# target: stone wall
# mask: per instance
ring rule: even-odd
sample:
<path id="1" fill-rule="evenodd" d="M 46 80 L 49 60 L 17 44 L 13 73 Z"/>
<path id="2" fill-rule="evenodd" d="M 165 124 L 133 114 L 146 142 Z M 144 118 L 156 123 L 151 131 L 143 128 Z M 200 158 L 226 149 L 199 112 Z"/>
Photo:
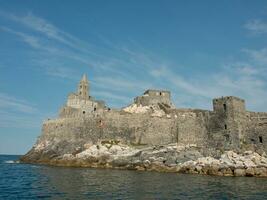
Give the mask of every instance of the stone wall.
<path id="1" fill-rule="evenodd" d="M 53 142 L 65 141 L 65 143 L 71 143 L 70 147 L 68 147 L 69 151 L 73 151 L 78 146 L 82 146 L 89 142 L 96 143 L 102 140 L 113 140 L 132 145 L 145 145 L 149 146 L 154 145 L 160 145 L 172 143 L 184 144 L 195 144 L 199 146 L 205 146 L 207 139 L 207 131 L 206 122 L 210 111 L 177 110 L 175 108 L 171 113 L 158 117 L 149 112 L 145 113 L 129 113 L 122 111 L 106 110 L 101 113 L 97 112 L 89 115 L 78 115 L 74 117 L 61 118 L 44 122 L 40 139 Z"/>
<path id="2" fill-rule="evenodd" d="M 69 96 L 66 104 L 60 111 L 58 119 L 48 121 L 44 122 L 41 135 L 38 142 L 45 141 L 52 143 L 58 143 L 62 151 L 70 153 L 80 146 L 81 147 L 87 143 L 95 143 L 105 140 L 113 140 L 132 145 L 162 145 L 172 143 L 176 143 L 180 145 L 194 144 L 200 147 L 220 152 L 227 150 L 241 151 L 242 150 L 267 151 L 267 113 L 246 112 L 245 100 L 232 96 L 217 98 L 213 100 L 213 111 L 194 109 L 176 109 L 171 102 L 171 95 L 169 91 L 159 90 L 148 90 L 141 96 L 134 98 L 134 104 L 126 109 L 120 110 L 106 109 L 104 101 L 97 101 L 88 95 L 86 83 L 78 87 L 85 92 L 85 96 L 73 93 Z M 83 79 L 87 80 L 85 76 Z"/>
<path id="3" fill-rule="evenodd" d="M 246 112 L 246 122 L 244 126 L 245 132 L 244 137 L 242 143 L 245 148 L 252 150 L 256 150 L 261 151 L 265 150 L 267 153 L 267 113 L 253 112 Z"/>

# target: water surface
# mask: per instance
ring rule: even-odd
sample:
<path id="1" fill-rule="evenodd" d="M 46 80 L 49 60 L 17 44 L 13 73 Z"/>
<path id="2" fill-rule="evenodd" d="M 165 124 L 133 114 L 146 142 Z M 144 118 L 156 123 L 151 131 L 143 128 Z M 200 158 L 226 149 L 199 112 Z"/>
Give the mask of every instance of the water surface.
<path id="1" fill-rule="evenodd" d="M 77 168 L 54 167 L 38 165 L 22 164 L 12 162 L 18 159 L 18 156 L 12 156 L 0 155 L 0 199 L 37 199 L 41 198 L 46 199 L 267 199 L 267 178 L 241 177 L 221 177 L 168 173 L 144 172 L 121 170 Z"/>

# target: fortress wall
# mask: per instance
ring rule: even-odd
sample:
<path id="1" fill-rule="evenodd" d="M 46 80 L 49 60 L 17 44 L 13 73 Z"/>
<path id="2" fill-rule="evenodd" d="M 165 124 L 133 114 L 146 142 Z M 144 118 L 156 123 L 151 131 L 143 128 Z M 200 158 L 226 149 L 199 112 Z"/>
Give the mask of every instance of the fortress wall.
<path id="1" fill-rule="evenodd" d="M 202 110 L 184 109 L 174 109 L 168 114 L 161 117 L 153 117 L 150 112 L 144 113 L 132 114 L 121 111 L 112 110 L 88 115 L 78 114 L 80 115 L 70 118 L 59 118 L 55 120 L 46 121 L 43 125 L 41 140 L 48 140 L 54 142 L 65 142 L 68 147 L 64 147 L 69 151 L 73 151 L 78 146 L 82 147 L 85 143 L 95 143 L 101 140 L 118 140 L 124 143 L 136 145 L 161 145 L 170 143 L 187 144 L 196 144 L 197 146 L 210 147 L 221 151 L 229 149 L 237 150 L 243 147 L 244 149 L 259 150 L 263 149 L 267 150 L 266 146 L 267 134 L 267 113 L 246 112 L 243 116 L 241 112 L 236 112 L 231 110 L 227 112 L 218 112 Z M 225 129 L 225 124 L 229 126 Z"/>
<path id="2" fill-rule="evenodd" d="M 104 102 L 95 100 L 89 96 L 89 87 L 87 78 L 84 75 L 78 87 L 78 92 L 70 94 L 66 105 L 60 111 L 58 119 L 45 121 L 42 128 L 42 134 L 39 138 L 37 144 L 40 143 L 47 145 L 46 143 L 54 143 L 52 151 L 70 153 L 74 151 L 78 147 L 83 147 L 87 143 L 96 143 L 100 140 L 118 140 L 124 143 L 136 145 L 160 145 L 172 143 L 184 144 L 195 144 L 199 146 L 218 151 L 233 150 L 237 151 L 242 150 L 255 150 L 259 151 L 264 150 L 267 152 L 267 113 L 251 112 L 246 111 L 245 101 L 239 97 L 229 96 L 213 99 L 213 111 L 193 109 L 174 109 L 170 99 L 171 95 L 169 91 L 159 90 L 148 90 L 141 96 L 135 98 L 134 103 L 140 105 L 153 107 L 145 113 L 128 113 L 122 110 L 115 110 L 105 107 Z"/>
<path id="3" fill-rule="evenodd" d="M 231 131 L 228 126 L 227 128 L 229 129 L 225 129 L 225 125 L 227 120 L 225 119 L 225 115 L 222 113 L 210 112 L 208 122 L 208 131 L 207 146 L 215 149 L 219 151 L 232 149 L 235 143 L 236 139 L 234 135 L 230 133 L 232 132 Z"/>
<path id="4" fill-rule="evenodd" d="M 151 117 L 149 113 L 141 114 L 130 114 L 123 112 L 108 112 L 104 115 L 103 122 L 104 125 L 103 130 L 104 138 L 112 138 L 121 139 L 125 142 L 134 144 L 139 145 L 158 145 L 163 144 L 172 143 L 174 139 L 173 126 L 174 120 L 164 117 Z"/>
<path id="5" fill-rule="evenodd" d="M 54 120 L 46 121 L 43 125 L 42 134 L 40 138 L 42 140 L 47 140 L 53 142 L 64 141 L 67 143 L 71 143 L 72 148 L 68 147 L 67 149 L 72 149 L 76 146 L 82 146 L 86 143 L 95 143 L 101 140 L 118 140 L 124 143 L 136 145 L 160 145 L 178 142 L 180 144 L 196 144 L 199 146 L 205 146 L 207 139 L 207 126 L 208 112 L 196 112 L 185 110 L 181 111 L 177 110 L 169 115 L 165 115 L 161 117 L 155 117 L 151 116 L 151 113 L 137 114 L 130 114 L 123 111 L 107 111 L 98 116 L 89 116 L 70 118 L 61 118 Z"/>
<path id="6" fill-rule="evenodd" d="M 178 144 L 197 144 L 197 146 L 204 146 L 206 145 L 207 135 L 207 124 L 209 113 L 208 111 L 204 111 L 187 109 L 176 109 L 173 113 L 176 119 L 175 121 L 176 125 L 176 131 Z"/>
<path id="7" fill-rule="evenodd" d="M 243 142 L 245 147 L 250 149 L 252 150 L 256 150 L 260 151 L 263 150 L 267 151 L 267 113 L 259 112 L 246 112 L 246 123 L 244 129 L 245 127 L 245 135 L 244 140 Z"/>
<path id="8" fill-rule="evenodd" d="M 42 133 L 40 140 L 43 141 L 47 140 L 52 142 L 65 141 L 68 143 L 73 143 L 72 145 L 78 144 L 81 146 L 86 143 L 91 142 L 95 143 L 100 140 L 119 140 L 125 143 L 129 143 L 139 145 L 155 145 L 166 144 L 174 142 L 175 129 L 173 129 L 174 120 L 167 118 L 152 117 L 147 114 L 128 114 L 124 112 L 117 112 L 113 111 L 111 112 L 107 112 L 103 115 L 97 116 L 90 116 L 75 118 L 62 118 L 47 121 L 43 124 Z"/>
<path id="9" fill-rule="evenodd" d="M 134 102 L 139 105 L 147 106 L 159 103 L 163 103 L 167 105 L 171 105 L 170 98 L 166 93 L 166 96 L 147 96 L 143 95 L 145 96 L 140 96 L 135 98 Z"/>

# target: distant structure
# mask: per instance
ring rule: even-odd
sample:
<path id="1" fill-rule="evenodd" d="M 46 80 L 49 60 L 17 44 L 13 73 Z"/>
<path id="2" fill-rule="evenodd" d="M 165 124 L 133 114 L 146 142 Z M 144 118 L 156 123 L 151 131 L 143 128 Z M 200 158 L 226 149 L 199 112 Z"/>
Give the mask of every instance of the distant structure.
<path id="1" fill-rule="evenodd" d="M 142 96 L 139 96 L 134 99 L 134 102 L 138 105 L 147 106 L 155 104 L 162 104 L 168 107 L 173 107 L 170 97 L 171 95 L 169 91 L 161 90 L 146 90 Z"/>
<path id="2" fill-rule="evenodd" d="M 78 83 L 77 93 L 73 93 L 69 94 L 66 105 L 61 109 L 60 113 L 60 117 L 67 117 L 78 116 L 81 112 L 84 116 L 84 114 L 89 114 L 96 111 L 100 109 L 104 109 L 105 105 L 105 101 L 98 101 L 93 98 L 89 95 L 89 82 L 86 75 L 84 74 L 79 84 Z"/>
<path id="3" fill-rule="evenodd" d="M 193 144 L 205 149 L 209 149 L 212 153 L 216 152 L 221 153 L 222 151 L 229 150 L 241 151 L 245 150 L 262 151 L 267 151 L 267 113 L 247 111 L 245 107 L 245 101 L 237 97 L 231 96 L 217 98 L 213 99 L 213 110 L 189 109 L 185 109 L 175 108 L 171 101 L 171 92 L 163 90 L 146 90 L 143 95 L 136 97 L 131 105 L 120 110 L 114 110 L 106 107 L 104 101 L 99 101 L 90 96 L 89 89 L 90 85 L 85 74 L 83 75 L 76 93 L 71 93 L 68 97 L 67 102 L 62 108 L 59 113 L 59 118 L 45 121 L 42 128 L 43 133 L 40 137 L 49 137 L 55 139 L 59 138 L 63 141 L 73 142 L 73 149 L 76 141 L 87 143 L 90 141 L 94 143 L 103 140 L 115 140 L 134 145 L 159 145 L 172 143 L 183 144 Z"/>

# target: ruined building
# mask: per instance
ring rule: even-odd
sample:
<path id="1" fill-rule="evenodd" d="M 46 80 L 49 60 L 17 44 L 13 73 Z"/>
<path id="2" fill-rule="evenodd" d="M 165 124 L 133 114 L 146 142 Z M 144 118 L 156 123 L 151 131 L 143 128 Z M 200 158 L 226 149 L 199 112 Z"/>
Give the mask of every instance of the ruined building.
<path id="1" fill-rule="evenodd" d="M 90 96 L 89 83 L 85 74 L 80 82 L 76 93 L 72 93 L 68 96 L 67 103 L 61 108 L 58 119 L 46 120 L 43 125 L 41 139 L 47 139 L 50 141 L 57 141 L 60 143 L 59 148 L 75 149 L 76 147 L 89 142 L 96 143 L 102 140 L 115 140 L 126 144 L 138 146 L 153 145 L 160 145 L 172 143 L 183 144 L 194 144 L 203 149 L 209 149 L 210 153 L 217 152 L 221 152 L 229 149 L 239 151 L 245 150 L 262 151 L 267 151 L 267 113 L 246 111 L 245 100 L 232 96 L 222 97 L 213 99 L 213 110 L 189 109 L 185 109 L 175 108 L 171 101 L 171 94 L 169 91 L 155 90 L 148 90 L 142 95 L 135 98 L 132 104 L 120 110 L 116 110 L 108 108 L 103 101 L 99 101 Z"/>

